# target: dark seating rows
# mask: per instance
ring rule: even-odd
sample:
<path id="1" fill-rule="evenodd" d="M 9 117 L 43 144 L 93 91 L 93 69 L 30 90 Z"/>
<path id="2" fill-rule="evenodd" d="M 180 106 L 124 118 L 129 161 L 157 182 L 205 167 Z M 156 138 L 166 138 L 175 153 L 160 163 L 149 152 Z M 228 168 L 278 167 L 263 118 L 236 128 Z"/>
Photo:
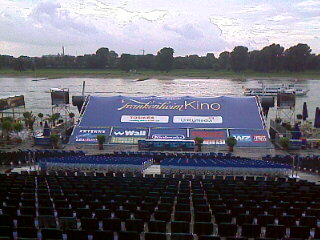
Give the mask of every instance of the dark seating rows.
<path id="1" fill-rule="evenodd" d="M 147 178 L 139 176 L 110 175 L 104 176 L 55 176 L 33 175 L 0 175 L 0 236 L 7 237 L 11 239 L 21 238 L 62 239 L 104 239 L 166 239 L 167 235 L 172 239 L 192 239 L 197 236 L 201 239 L 218 239 L 222 237 L 242 239 L 263 237 L 277 239 L 284 237 L 308 239 L 310 235 L 315 238 L 320 238 L 319 222 L 320 218 L 320 186 L 315 184 L 303 181 L 296 182 L 287 178 L 269 179 L 258 177 L 238 177 L 230 176 L 224 177 L 183 179 L 177 176 Z"/>
<path id="2" fill-rule="evenodd" d="M 86 154 L 82 151 L 75 151 L 69 150 L 71 151 L 59 150 L 18 150 L 20 151 L 2 152 L 0 150 L 0 163 L 3 165 L 11 165 L 9 164 L 15 165 L 24 164 L 30 162 L 35 162 L 42 158 L 51 157 L 57 157 L 78 156 L 83 156 Z"/>
<path id="3" fill-rule="evenodd" d="M 267 161 L 271 161 L 277 163 L 285 164 L 290 165 L 292 166 L 293 162 L 295 167 L 302 170 L 304 169 L 314 171 L 320 171 L 320 155 L 311 155 L 303 156 L 297 155 L 293 156 L 289 155 L 277 155 L 273 156 L 271 155 L 267 155 L 263 157 L 263 160 Z"/>

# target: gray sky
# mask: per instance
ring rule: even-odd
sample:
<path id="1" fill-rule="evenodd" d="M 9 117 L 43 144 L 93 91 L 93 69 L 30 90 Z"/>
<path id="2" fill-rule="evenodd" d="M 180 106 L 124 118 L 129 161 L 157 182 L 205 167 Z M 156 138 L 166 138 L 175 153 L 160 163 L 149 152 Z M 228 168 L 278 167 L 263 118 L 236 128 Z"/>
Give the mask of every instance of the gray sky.
<path id="1" fill-rule="evenodd" d="M 174 48 L 176 56 L 181 55 L 194 54 L 203 55 L 209 52 L 219 53 L 225 50 L 232 50 L 234 46 L 241 45 L 247 46 L 249 50 L 258 49 L 273 43 L 278 43 L 285 47 L 289 47 L 298 43 L 308 43 L 314 53 L 320 54 L 320 0 L 268 0 L 264 1 L 254 0 L 94 0 L 57 0 L 51 1 L 29 0 L 0 0 L 0 54 L 39 56 L 46 54 L 55 54 L 62 51 L 60 47 L 65 46 L 66 54 L 77 55 L 95 52 L 98 48 L 103 46 L 116 51 L 119 54 L 123 53 L 140 54 L 142 49 L 147 53 L 155 53 L 163 47 L 170 47 Z"/>

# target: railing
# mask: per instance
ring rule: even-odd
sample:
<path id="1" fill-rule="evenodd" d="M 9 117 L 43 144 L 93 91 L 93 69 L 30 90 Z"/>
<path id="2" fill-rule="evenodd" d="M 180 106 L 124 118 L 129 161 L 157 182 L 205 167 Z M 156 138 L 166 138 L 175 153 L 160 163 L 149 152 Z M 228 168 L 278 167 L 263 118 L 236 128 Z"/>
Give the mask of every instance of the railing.
<path id="1" fill-rule="evenodd" d="M 151 159 L 149 160 L 148 160 L 142 163 L 142 171 L 143 171 L 152 165 L 153 165 L 153 160 Z"/>

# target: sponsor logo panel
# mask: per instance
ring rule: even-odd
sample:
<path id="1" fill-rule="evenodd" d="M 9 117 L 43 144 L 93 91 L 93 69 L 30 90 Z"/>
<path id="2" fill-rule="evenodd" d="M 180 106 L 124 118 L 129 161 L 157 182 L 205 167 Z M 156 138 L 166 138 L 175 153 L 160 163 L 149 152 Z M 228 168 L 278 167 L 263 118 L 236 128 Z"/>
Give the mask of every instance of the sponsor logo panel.
<path id="1" fill-rule="evenodd" d="M 225 140 L 223 139 L 207 139 L 206 141 L 205 139 L 203 143 L 206 144 L 220 145 L 224 145 L 225 144 Z"/>
<path id="2" fill-rule="evenodd" d="M 184 123 L 201 124 L 219 124 L 223 123 L 222 116 L 174 116 L 173 119 L 173 123 Z"/>
<path id="3" fill-rule="evenodd" d="M 185 139 L 185 136 L 181 134 L 154 134 L 150 137 L 153 139 L 164 139 L 164 140 L 166 139 L 171 140 L 169 139 L 176 140 L 181 140 Z"/>
<path id="4" fill-rule="evenodd" d="M 252 139 L 250 135 L 238 134 L 234 134 L 231 136 L 235 137 L 235 139 L 239 142 L 252 142 Z"/>
<path id="5" fill-rule="evenodd" d="M 194 137 L 211 138 L 218 139 L 222 139 L 226 138 L 226 135 L 224 131 L 192 131 L 191 134 L 192 139 Z"/>
<path id="6" fill-rule="evenodd" d="M 170 110 L 181 111 L 194 110 L 217 111 L 221 109 L 220 103 L 214 102 L 204 102 L 196 100 L 191 101 L 187 100 L 181 101 L 181 98 L 156 98 L 152 99 L 146 98 L 141 98 L 139 99 L 128 99 L 127 102 L 124 100 L 122 100 L 121 105 L 117 109 L 118 111 L 127 110 Z M 150 101 L 144 101 L 148 99 Z"/>
<path id="7" fill-rule="evenodd" d="M 81 129 L 80 131 L 79 129 L 79 134 L 76 136 L 75 141 L 78 142 L 89 142 L 96 143 L 97 141 L 97 135 L 102 134 L 106 134 L 106 130 L 102 130 L 98 129 L 99 130 L 85 129 Z"/>
<path id="8" fill-rule="evenodd" d="M 146 115 L 122 115 L 121 118 L 121 122 L 128 123 L 138 122 L 139 123 L 147 123 L 145 122 L 152 123 L 168 123 L 169 121 L 169 116 L 164 116 Z"/>
<path id="9" fill-rule="evenodd" d="M 253 135 L 253 141 L 256 142 L 267 142 L 267 137 L 264 135 Z"/>
<path id="10" fill-rule="evenodd" d="M 118 137 L 145 137 L 147 135 L 147 131 L 145 130 L 114 130 L 113 132 L 113 136 Z"/>

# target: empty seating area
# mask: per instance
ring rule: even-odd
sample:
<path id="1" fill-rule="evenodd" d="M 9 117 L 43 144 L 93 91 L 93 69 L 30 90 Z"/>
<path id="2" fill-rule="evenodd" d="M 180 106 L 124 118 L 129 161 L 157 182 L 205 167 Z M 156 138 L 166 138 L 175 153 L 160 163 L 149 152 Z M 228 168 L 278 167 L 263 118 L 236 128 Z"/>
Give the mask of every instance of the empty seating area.
<path id="1" fill-rule="evenodd" d="M 294 166 L 299 170 L 305 170 L 313 172 L 318 173 L 320 172 L 320 155 L 313 155 L 301 156 L 297 155 L 293 157 L 289 155 L 276 155 L 274 156 L 268 155 L 262 158 L 262 159 L 266 161 L 278 163 L 283 164 L 292 165 L 294 162 Z"/>
<path id="2" fill-rule="evenodd" d="M 25 164 L 31 162 L 35 162 L 39 159 L 49 157 L 57 157 L 78 156 L 83 156 L 86 154 L 82 151 L 74 151 L 54 150 L 18 150 L 20 151 L 4 152 L 0 152 L 0 160 L 2 165 L 8 165 L 12 164 L 14 165 Z"/>
<path id="3" fill-rule="evenodd" d="M 276 178 L 233 176 L 205 176 L 207 177 L 172 175 L 166 176 L 146 177 L 130 174 L 94 174 L 93 176 L 39 175 L 0 175 L 0 233 L 1 239 L 62 239 L 88 240 L 113 239 L 123 240 L 192 239 L 206 240 L 213 239 L 278 239 L 285 238 L 297 239 L 320 238 L 320 186 L 312 183 L 284 178 Z"/>

